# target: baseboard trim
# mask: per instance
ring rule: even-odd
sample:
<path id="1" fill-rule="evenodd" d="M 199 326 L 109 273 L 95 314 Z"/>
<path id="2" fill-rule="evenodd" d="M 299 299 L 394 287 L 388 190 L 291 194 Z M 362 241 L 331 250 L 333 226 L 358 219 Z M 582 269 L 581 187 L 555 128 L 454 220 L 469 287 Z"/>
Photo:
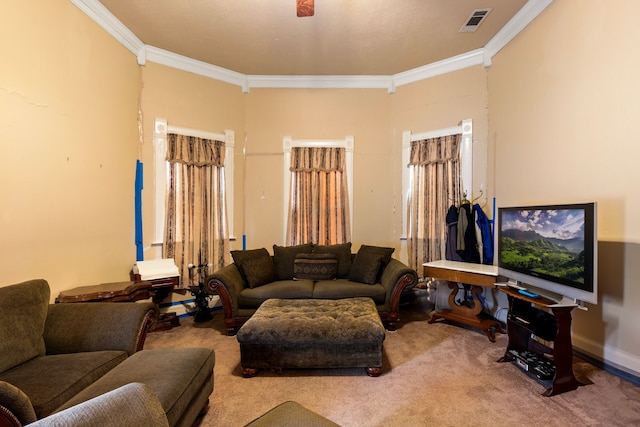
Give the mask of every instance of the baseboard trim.
<path id="1" fill-rule="evenodd" d="M 640 357 L 620 349 L 607 345 L 603 345 L 579 334 L 572 334 L 572 343 L 576 351 L 589 356 L 593 360 L 599 361 L 601 367 L 607 366 L 625 373 L 626 374 L 638 378 L 640 377 Z"/>
<path id="2" fill-rule="evenodd" d="M 183 318 L 194 317 L 195 315 L 195 311 L 190 311 L 192 312 L 186 312 L 178 315 L 177 317 L 181 319 Z M 218 307 L 209 307 L 209 311 L 212 313 L 216 312 L 217 311 L 222 311 L 222 307 L 220 306 L 216 306 Z"/>
<path id="3" fill-rule="evenodd" d="M 191 296 L 182 296 L 178 294 L 172 294 L 172 298 L 175 298 L 175 300 L 163 302 L 159 303 L 159 309 L 160 313 L 175 312 L 178 318 L 193 316 L 196 310 L 195 299 Z M 222 306 L 219 298 L 217 295 L 212 297 L 209 303 L 209 309 L 212 311 L 222 310 Z"/>
<path id="4" fill-rule="evenodd" d="M 582 351 L 574 347 L 574 355 L 599 368 L 607 372 L 631 383 L 637 386 L 640 386 L 640 376 L 631 373 L 623 369 L 619 368 L 588 353 Z"/>

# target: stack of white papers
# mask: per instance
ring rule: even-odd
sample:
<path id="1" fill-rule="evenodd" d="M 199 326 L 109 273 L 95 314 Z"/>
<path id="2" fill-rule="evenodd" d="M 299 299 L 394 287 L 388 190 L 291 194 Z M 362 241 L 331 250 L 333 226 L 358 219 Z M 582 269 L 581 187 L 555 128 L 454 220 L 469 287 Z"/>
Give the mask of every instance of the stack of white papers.
<path id="1" fill-rule="evenodd" d="M 173 258 L 167 259 L 160 259 L 145 261 L 139 261 L 134 265 L 133 270 L 134 274 L 139 274 L 142 281 L 143 280 L 150 280 L 169 277 L 175 277 L 180 275 L 178 268 Z"/>

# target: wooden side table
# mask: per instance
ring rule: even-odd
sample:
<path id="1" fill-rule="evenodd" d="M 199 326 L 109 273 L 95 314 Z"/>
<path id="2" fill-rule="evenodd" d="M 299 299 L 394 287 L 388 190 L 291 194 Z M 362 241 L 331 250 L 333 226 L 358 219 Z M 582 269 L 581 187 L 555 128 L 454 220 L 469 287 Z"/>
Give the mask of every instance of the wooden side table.
<path id="1" fill-rule="evenodd" d="M 164 278 L 145 281 L 139 280 L 124 282 L 115 282 L 96 285 L 84 286 L 62 291 L 55 300 L 56 303 L 101 302 L 134 302 L 139 300 L 151 298 L 154 304 L 159 304 L 173 289 L 179 282 L 179 277 L 173 278 Z M 156 331 L 170 329 L 174 326 L 181 326 L 176 313 L 166 313 L 158 317 L 151 328 L 151 331 Z"/>
<path id="2" fill-rule="evenodd" d="M 491 342 L 495 342 L 495 333 L 505 333 L 500 322 L 482 314 L 482 304 L 478 297 L 482 292 L 484 287 L 494 288 L 498 277 L 498 271 L 496 266 L 454 261 L 441 260 L 423 264 L 424 276 L 447 280 L 451 291 L 448 300 L 451 309 L 442 310 L 434 313 L 429 321 L 430 324 L 442 319 L 464 324 L 481 329 L 485 332 Z M 466 293 L 470 293 L 471 300 L 457 301 L 456 297 L 460 289 L 457 283 L 461 283 Z"/>
<path id="3" fill-rule="evenodd" d="M 126 301 L 131 302 L 151 298 L 151 293 L 152 283 L 144 281 L 130 281 L 128 282 L 119 282 L 105 283 L 97 285 L 83 286 L 60 292 L 55 301 L 57 303 L 100 302 L 119 302 Z"/>

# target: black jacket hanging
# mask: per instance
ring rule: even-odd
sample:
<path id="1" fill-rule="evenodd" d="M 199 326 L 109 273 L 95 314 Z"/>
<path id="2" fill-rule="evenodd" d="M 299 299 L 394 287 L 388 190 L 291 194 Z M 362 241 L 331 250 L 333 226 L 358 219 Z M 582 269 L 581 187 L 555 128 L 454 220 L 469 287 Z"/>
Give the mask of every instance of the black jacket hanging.
<path id="1" fill-rule="evenodd" d="M 478 251 L 474 216 L 471 204 L 465 203 L 460 206 L 458 218 L 458 242 L 457 252 L 464 262 L 480 263 L 480 255 Z M 461 236 L 464 243 L 460 246 Z M 464 223 L 464 229 L 461 228 Z"/>
<path id="2" fill-rule="evenodd" d="M 458 255 L 457 250 L 458 221 L 458 210 L 455 205 L 451 205 L 448 211 L 446 216 L 447 232 L 446 244 L 445 249 L 445 259 L 455 261 L 462 261 L 462 258 Z"/>

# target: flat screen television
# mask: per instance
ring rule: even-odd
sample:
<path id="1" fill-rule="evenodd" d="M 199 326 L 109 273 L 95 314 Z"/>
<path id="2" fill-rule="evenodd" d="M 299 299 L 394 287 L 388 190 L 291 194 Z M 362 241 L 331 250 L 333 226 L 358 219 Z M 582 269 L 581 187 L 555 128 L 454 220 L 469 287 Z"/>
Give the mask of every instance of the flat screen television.
<path id="1" fill-rule="evenodd" d="M 581 305 L 585 302 L 597 304 L 597 232 L 596 227 L 597 203 L 591 203 L 554 205 L 509 207 L 499 207 L 496 227 L 497 252 L 496 256 L 499 274 L 517 282 L 516 286 L 533 287 L 553 294 L 539 293 L 554 299 L 569 299 Z"/>

